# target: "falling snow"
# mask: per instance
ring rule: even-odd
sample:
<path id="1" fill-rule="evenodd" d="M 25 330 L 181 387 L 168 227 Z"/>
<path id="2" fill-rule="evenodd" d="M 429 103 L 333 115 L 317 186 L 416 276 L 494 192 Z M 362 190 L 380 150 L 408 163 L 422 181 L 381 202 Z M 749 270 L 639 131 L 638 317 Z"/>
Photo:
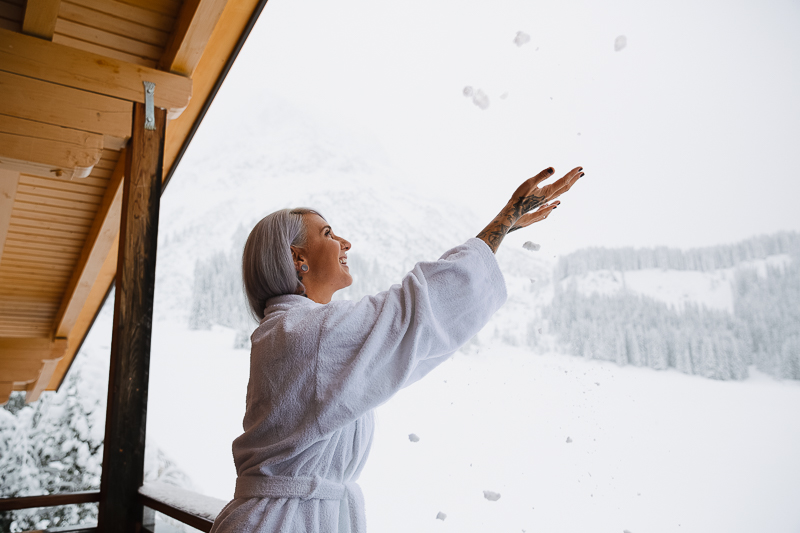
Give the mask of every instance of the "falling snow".
<path id="1" fill-rule="evenodd" d="M 528 241 L 523 244 L 523 248 L 530 251 L 537 251 L 542 247 L 540 246 L 542 245 Z"/>
<path id="2" fill-rule="evenodd" d="M 523 46 L 523 45 L 528 43 L 531 39 L 529 35 L 521 31 L 518 31 L 514 39 L 514 43 L 519 47 Z"/>
<path id="3" fill-rule="evenodd" d="M 572 437 L 567 437 L 566 442 L 567 443 L 571 443 L 573 442 L 571 438 Z"/>
<path id="4" fill-rule="evenodd" d="M 444 521 L 445 520 L 447 516 L 446 514 L 442 512 L 438 512 L 436 519 Z"/>
<path id="5" fill-rule="evenodd" d="M 470 86 L 465 86 L 463 90 L 463 95 L 466 97 L 471 97 L 473 94 L 473 88 Z"/>
<path id="6" fill-rule="evenodd" d="M 626 47 L 627 41 L 626 36 L 622 35 L 620 35 L 615 39 L 614 48 L 616 52 L 620 51 Z"/>
<path id="7" fill-rule="evenodd" d="M 479 88 L 474 94 L 472 98 L 473 103 L 477 106 L 483 110 L 487 109 L 489 106 L 489 97 Z"/>
<path id="8" fill-rule="evenodd" d="M 483 491 L 484 496 L 487 500 L 491 501 L 495 501 L 499 500 L 500 496 L 500 494 L 492 491 Z"/>
<path id="9" fill-rule="evenodd" d="M 417 442 L 420 440 L 418 436 L 416 434 L 412 433 L 408 435 L 408 437 L 411 442 Z"/>

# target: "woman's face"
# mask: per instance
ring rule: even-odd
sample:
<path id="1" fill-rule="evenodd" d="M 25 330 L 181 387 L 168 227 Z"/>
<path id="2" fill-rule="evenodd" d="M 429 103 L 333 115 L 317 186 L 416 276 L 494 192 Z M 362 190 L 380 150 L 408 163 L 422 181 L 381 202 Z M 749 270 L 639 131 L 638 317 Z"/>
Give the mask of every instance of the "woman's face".
<path id="1" fill-rule="evenodd" d="M 333 294 L 337 291 L 351 285 L 353 281 L 347 265 L 346 251 L 351 248 L 351 244 L 346 240 L 335 235 L 331 227 L 323 218 L 316 214 L 303 215 L 307 233 L 306 245 L 302 248 L 292 246 L 292 253 L 296 269 L 301 277 L 308 297 L 318 303 L 329 303 Z M 303 265 L 308 267 L 307 272 L 302 270 Z"/>

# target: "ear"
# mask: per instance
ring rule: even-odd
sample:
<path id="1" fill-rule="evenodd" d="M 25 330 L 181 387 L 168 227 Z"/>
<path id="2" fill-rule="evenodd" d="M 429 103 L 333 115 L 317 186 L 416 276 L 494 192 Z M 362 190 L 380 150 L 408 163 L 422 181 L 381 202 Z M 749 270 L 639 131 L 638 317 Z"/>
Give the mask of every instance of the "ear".
<path id="1" fill-rule="evenodd" d="M 306 262 L 305 253 L 303 249 L 294 246 L 290 246 L 291 251 L 292 255 L 292 259 L 295 265 L 296 270 L 299 270 L 301 264 Z"/>

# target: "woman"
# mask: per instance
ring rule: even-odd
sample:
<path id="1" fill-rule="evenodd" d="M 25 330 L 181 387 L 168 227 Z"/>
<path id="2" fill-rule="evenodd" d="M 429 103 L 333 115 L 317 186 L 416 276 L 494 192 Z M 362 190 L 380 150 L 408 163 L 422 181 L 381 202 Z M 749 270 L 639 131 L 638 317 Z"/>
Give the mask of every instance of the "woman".
<path id="1" fill-rule="evenodd" d="M 477 333 L 506 299 L 505 282 L 493 255 L 506 234 L 546 218 L 560 203 L 553 201 L 584 175 L 580 166 L 549 186 L 538 185 L 554 173 L 550 167 L 522 184 L 498 216 L 476 237 L 445 253 L 438 261 L 417 264 L 398 286 L 359 301 L 330 301 L 335 292 L 353 283 L 346 260 L 350 242 L 336 235 L 321 215 L 309 209 L 282 210 L 267 216 L 255 226 L 246 243 L 243 256 L 243 278 L 250 306 L 261 322 L 253 334 L 244 433 L 233 442 L 233 454 L 238 476 L 234 498 L 218 515 L 211 532 L 366 532 L 363 497 L 356 481 L 368 455 L 374 429 L 372 409 L 385 402 L 400 389 L 420 379 Z"/>

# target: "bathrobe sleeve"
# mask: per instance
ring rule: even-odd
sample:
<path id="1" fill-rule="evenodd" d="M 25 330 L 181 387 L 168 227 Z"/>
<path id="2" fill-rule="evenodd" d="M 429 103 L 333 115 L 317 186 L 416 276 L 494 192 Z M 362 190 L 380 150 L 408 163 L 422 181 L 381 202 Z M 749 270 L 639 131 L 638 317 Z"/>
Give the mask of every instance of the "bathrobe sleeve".
<path id="1" fill-rule="evenodd" d="M 507 298 L 505 282 L 494 255 L 484 241 L 474 238 L 444 254 L 438 261 L 418 263 L 403 279 L 402 283 L 374 296 L 366 297 L 357 302 L 337 301 L 316 308 L 311 312 L 318 315 L 310 322 L 320 324 L 316 365 L 316 417 L 321 430 L 327 432 L 351 421 L 386 401 L 400 389 L 419 379 L 447 358 L 481 329 Z"/>

